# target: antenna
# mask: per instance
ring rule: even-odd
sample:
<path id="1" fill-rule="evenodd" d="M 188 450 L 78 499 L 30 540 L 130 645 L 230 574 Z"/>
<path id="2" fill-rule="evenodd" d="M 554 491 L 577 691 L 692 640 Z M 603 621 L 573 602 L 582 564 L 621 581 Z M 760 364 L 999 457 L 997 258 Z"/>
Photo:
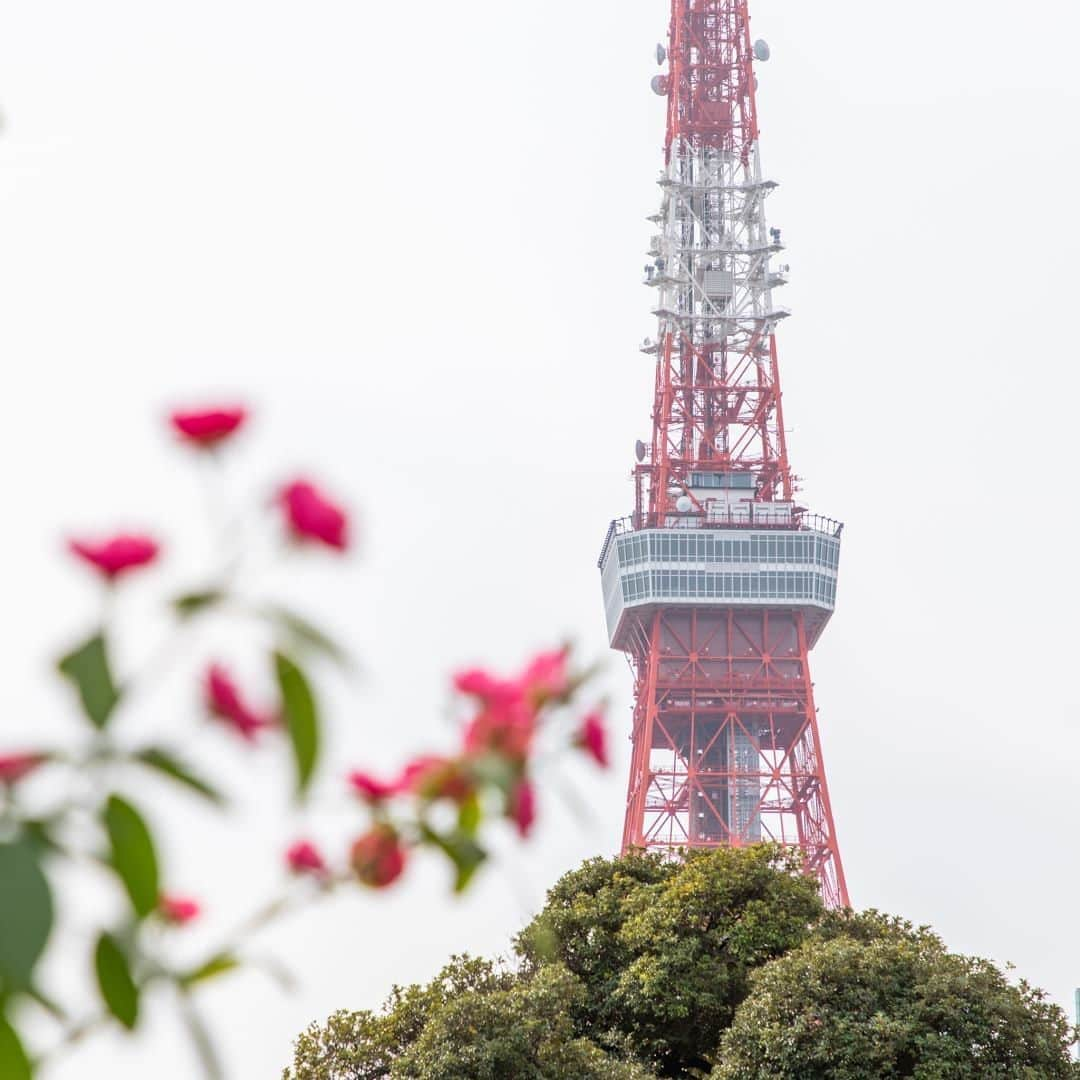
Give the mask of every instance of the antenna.
<path id="1" fill-rule="evenodd" d="M 765 62 L 769 60 L 771 55 L 771 51 L 767 42 L 763 39 L 757 39 L 753 45 L 753 52 L 755 59 L 761 62 Z"/>
<path id="2" fill-rule="evenodd" d="M 635 455 L 638 462 L 640 463 L 644 461 L 646 456 L 646 445 L 642 440 L 638 439 L 635 444 Z"/>

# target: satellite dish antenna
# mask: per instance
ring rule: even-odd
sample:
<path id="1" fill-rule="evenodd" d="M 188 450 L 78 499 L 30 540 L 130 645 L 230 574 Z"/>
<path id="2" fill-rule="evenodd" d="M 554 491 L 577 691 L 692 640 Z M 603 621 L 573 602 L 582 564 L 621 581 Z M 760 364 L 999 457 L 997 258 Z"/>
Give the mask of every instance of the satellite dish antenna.
<path id="1" fill-rule="evenodd" d="M 661 65 L 665 62 L 667 55 L 665 47 L 661 44 L 657 44 L 655 53 L 657 65 Z"/>
<path id="2" fill-rule="evenodd" d="M 654 93 L 660 96 L 667 96 L 669 85 L 668 77 L 664 75 L 655 75 L 651 81 L 651 87 Z"/>
<path id="3" fill-rule="evenodd" d="M 676 500 L 676 510 L 681 513 L 687 513 L 693 508 L 693 503 L 689 496 L 684 494 Z"/>
<path id="4" fill-rule="evenodd" d="M 753 49 L 754 57 L 761 62 L 765 62 L 769 60 L 771 55 L 771 51 L 767 42 L 763 39 L 759 39 L 754 42 Z"/>
<path id="5" fill-rule="evenodd" d="M 645 461 L 646 451 L 646 447 L 643 441 L 639 439 L 635 444 L 635 453 L 636 459 L 639 463 Z"/>

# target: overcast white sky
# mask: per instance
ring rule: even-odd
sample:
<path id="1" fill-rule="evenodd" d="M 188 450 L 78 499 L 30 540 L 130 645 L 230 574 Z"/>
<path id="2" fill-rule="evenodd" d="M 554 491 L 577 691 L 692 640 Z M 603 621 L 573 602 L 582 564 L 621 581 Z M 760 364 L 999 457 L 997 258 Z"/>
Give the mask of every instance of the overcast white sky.
<path id="1" fill-rule="evenodd" d="M 8 393 L 0 437 L 5 507 L 0 574 L 5 711 L 0 746 L 63 731 L 66 698 L 48 680 L 50 658 L 92 622 L 96 593 L 60 553 L 64 530 L 146 524 L 169 538 L 172 558 L 128 598 L 124 663 L 137 662 L 158 628 L 148 613 L 154 590 L 186 579 L 201 505 L 198 485 L 159 428 L 168 404 L 225 394 L 251 400 L 258 417 L 235 462 L 236 485 L 266 485 L 299 464 L 348 497 L 362 519 L 359 559 L 347 565 L 305 564 L 290 579 L 298 604 L 329 621 L 365 660 L 362 686 L 332 684 L 337 763 L 387 762 L 447 738 L 445 673 L 471 658 L 513 663 L 536 646 L 570 634 L 590 659 L 607 649 L 595 558 L 609 519 L 629 511 L 633 440 L 648 435 L 652 369 L 636 345 L 654 329 L 639 277 L 657 193 L 664 106 L 647 87 L 669 14 L 662 0 L 416 3 L 8 0 L 0 5 L 0 350 Z M 813 655 L 824 750 L 852 900 L 933 924 L 954 948 L 1008 961 L 1067 1006 L 1080 975 L 1076 929 L 1077 623 L 1075 464 L 1076 351 L 1070 339 L 1076 282 L 1080 7 L 1055 0 L 878 3 L 757 0 L 753 32 L 770 40 L 774 59 L 760 70 L 764 167 L 781 182 L 769 219 L 784 232 L 793 279 L 779 300 L 795 310 L 780 339 L 792 459 L 813 508 L 846 521 L 837 616 Z M 224 982 L 204 1002 L 223 1032 L 231 1076 L 264 1080 L 285 1064 L 295 1032 L 335 1008 L 375 1005 L 393 982 L 428 977 L 452 950 L 499 952 L 559 873 L 619 842 L 629 745 L 620 737 L 612 774 L 573 773 L 593 812 L 584 826 L 548 800 L 537 840 L 458 904 L 446 899 L 442 867 L 427 867 L 389 898 L 346 897 L 266 942 L 297 970 L 302 988 L 286 997 L 256 973 Z M 167 852 L 172 886 L 204 896 L 210 913 L 190 944 L 212 940 L 275 880 L 278 850 L 294 831 L 276 807 L 280 764 L 202 730 L 191 751 L 248 792 L 244 821 L 225 836 L 181 799 L 141 793 L 182 842 Z M 194 1075 L 187 1046 L 155 1013 L 134 1045 L 106 1037 L 50 1072 L 50 1079 Z M 184 673 L 130 728 L 188 737 Z M 328 838 L 351 828 L 331 774 L 307 825 Z M 614 655 L 603 678 L 620 732 L 629 731 L 630 677 Z M 76 926 L 109 911 L 110 896 L 68 896 Z M 257 659 L 226 634 L 217 645 L 252 678 Z M 52 957 L 54 985 L 74 988 L 86 974 Z"/>

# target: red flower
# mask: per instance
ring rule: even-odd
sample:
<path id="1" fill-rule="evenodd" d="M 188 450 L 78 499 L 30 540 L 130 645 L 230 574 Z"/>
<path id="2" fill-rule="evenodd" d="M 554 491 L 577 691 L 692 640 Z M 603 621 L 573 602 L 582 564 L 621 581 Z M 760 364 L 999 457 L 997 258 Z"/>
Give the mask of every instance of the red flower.
<path id="1" fill-rule="evenodd" d="M 260 730 L 275 725 L 275 720 L 259 715 L 241 698 L 238 688 L 221 665 L 213 663 L 207 672 L 205 686 L 207 707 L 212 715 L 224 721 L 243 738 L 250 742 L 254 742 Z"/>
<path id="2" fill-rule="evenodd" d="M 16 754 L 0 755 L 0 784 L 11 786 L 17 783 L 47 760 L 49 756 L 39 753 L 14 753 Z"/>
<path id="3" fill-rule="evenodd" d="M 607 732 L 602 712 L 598 709 L 591 712 L 583 719 L 575 740 L 575 744 L 591 756 L 600 767 L 608 767 L 609 759 L 607 743 Z"/>
<path id="4" fill-rule="evenodd" d="M 108 540 L 99 542 L 76 540 L 69 541 L 69 549 L 80 558 L 97 568 L 109 582 L 126 571 L 154 562 L 159 552 L 159 545 L 149 537 L 134 535 L 118 535 Z"/>
<path id="5" fill-rule="evenodd" d="M 479 713 L 470 721 L 465 730 L 464 743 L 466 751 L 472 754 L 497 753 L 519 761 L 524 760 L 528 755 L 535 731 L 535 714 L 523 704 L 519 702 L 508 706 L 490 706 Z"/>
<path id="6" fill-rule="evenodd" d="M 158 902 L 158 912 L 165 921 L 178 926 L 185 925 L 199 916 L 201 908 L 197 901 L 187 898 L 162 894 Z"/>
<path id="7" fill-rule="evenodd" d="M 355 771 L 348 775 L 349 783 L 360 797 L 371 804 L 379 803 L 399 793 L 400 787 L 398 783 L 387 783 L 367 773 Z"/>
<path id="8" fill-rule="evenodd" d="M 279 496 L 285 511 L 289 526 L 295 538 L 302 541 L 316 541 L 343 552 L 348 546 L 348 522 L 344 511 L 325 497 L 315 486 L 305 480 L 298 480 L 284 487 Z"/>
<path id="9" fill-rule="evenodd" d="M 481 669 L 469 669 L 455 674 L 454 685 L 458 691 L 478 698 L 486 704 L 511 704 L 517 702 L 522 697 L 520 684 L 513 681 L 500 679 Z"/>
<path id="10" fill-rule="evenodd" d="M 549 697 L 560 697 L 565 694 L 569 688 L 569 675 L 567 669 L 569 650 L 565 648 L 539 654 L 527 666 L 520 679 L 523 693 L 540 704 Z"/>
<path id="11" fill-rule="evenodd" d="M 535 820 L 535 791 L 530 781 L 524 778 L 519 780 L 511 790 L 508 800 L 507 811 L 507 816 L 515 822 L 519 833 L 522 838 L 528 837 Z"/>
<path id="12" fill-rule="evenodd" d="M 206 449 L 213 448 L 233 434 L 246 421 L 247 413 L 243 407 L 226 407 L 195 411 L 177 411 L 172 413 L 170 420 L 173 427 L 186 441 L 200 448 Z"/>
<path id="13" fill-rule="evenodd" d="M 460 761 L 435 755 L 427 755 L 415 759 L 406 766 L 398 783 L 398 790 L 407 791 L 429 800 L 445 798 L 461 804 L 473 793 L 475 787 L 472 777 L 464 770 Z"/>
<path id="14" fill-rule="evenodd" d="M 309 841 L 298 841 L 289 847 L 286 853 L 286 860 L 291 871 L 299 875 L 309 874 L 317 876 L 325 875 L 327 867 L 324 857 L 315 845 Z"/>
<path id="15" fill-rule="evenodd" d="M 383 888 L 393 883 L 403 872 L 406 861 L 406 852 L 395 829 L 387 824 L 378 824 L 353 843 L 350 855 L 350 863 L 359 880 L 365 884 L 377 888 Z"/>

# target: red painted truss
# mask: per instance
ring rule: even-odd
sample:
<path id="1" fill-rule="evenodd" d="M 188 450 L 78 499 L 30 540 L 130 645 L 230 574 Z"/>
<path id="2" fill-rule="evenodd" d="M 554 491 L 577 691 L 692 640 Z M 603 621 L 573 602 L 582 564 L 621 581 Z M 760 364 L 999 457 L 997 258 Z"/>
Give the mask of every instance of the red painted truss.
<path id="1" fill-rule="evenodd" d="M 623 846 L 628 848 L 665 849 L 736 846 L 771 840 L 799 849 L 806 871 L 820 878 L 824 900 L 831 906 L 847 906 L 848 894 L 839 855 L 821 753 L 802 613 L 783 609 L 672 609 L 656 612 L 642 622 L 641 649 L 632 653 L 636 684 L 632 763 Z"/>

